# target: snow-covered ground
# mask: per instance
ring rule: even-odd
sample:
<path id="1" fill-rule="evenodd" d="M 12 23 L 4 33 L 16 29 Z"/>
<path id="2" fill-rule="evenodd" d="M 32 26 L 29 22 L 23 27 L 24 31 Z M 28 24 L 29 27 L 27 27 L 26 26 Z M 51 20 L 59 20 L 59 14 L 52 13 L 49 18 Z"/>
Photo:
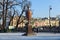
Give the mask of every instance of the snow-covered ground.
<path id="1" fill-rule="evenodd" d="M 60 36 L 60 33 L 33 33 L 36 34 L 31 36 Z M 16 35 L 21 36 L 25 33 L 0 33 L 0 37 L 1 35 L 6 36 L 12 35 L 15 36 Z"/>
<path id="2" fill-rule="evenodd" d="M 36 33 L 36 36 L 60 36 L 60 33 Z"/>
<path id="3" fill-rule="evenodd" d="M 20 36 L 25 33 L 0 33 L 0 40 L 60 40 L 60 33 L 35 33 L 35 36 Z"/>

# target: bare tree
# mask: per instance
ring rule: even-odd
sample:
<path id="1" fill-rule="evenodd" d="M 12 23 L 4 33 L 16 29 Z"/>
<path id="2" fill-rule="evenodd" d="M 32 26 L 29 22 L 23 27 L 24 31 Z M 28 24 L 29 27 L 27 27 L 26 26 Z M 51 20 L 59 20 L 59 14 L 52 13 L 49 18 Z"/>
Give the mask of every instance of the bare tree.
<path id="1" fill-rule="evenodd" d="M 26 12 L 26 10 L 28 10 L 27 6 L 31 7 L 30 6 L 30 2 L 26 0 L 22 0 L 21 2 L 18 2 L 18 0 L 2 0 L 4 1 L 0 2 L 0 4 L 2 7 L 1 6 L 2 10 L 1 12 L 2 14 L 3 22 L 2 26 L 4 30 L 5 29 L 6 23 L 6 21 L 7 15 L 11 8 L 12 10 L 14 8 L 14 12 L 12 16 L 12 18 L 10 18 L 10 20 L 9 25 L 14 16 L 16 11 L 14 7 L 16 6 L 19 5 L 22 9 L 22 11 L 20 15 L 19 16 L 19 20 L 18 18 L 16 27 L 17 28 L 21 17 L 24 12 Z"/>
<path id="2" fill-rule="evenodd" d="M 22 3 L 21 8 L 22 6 L 22 11 L 20 15 L 18 21 L 17 19 L 17 23 L 16 27 L 17 29 L 20 19 L 24 12 L 27 13 L 25 12 L 29 9 L 27 7 L 29 6 L 30 8 L 31 4 L 30 1 L 26 0 L 22 0 Z M 20 22 L 21 23 L 23 20 Z"/>
<path id="3" fill-rule="evenodd" d="M 21 5 L 20 1 L 19 3 L 15 0 L 1 0 L 0 3 L 0 7 L 1 11 L 0 11 L 2 14 L 2 19 L 3 17 L 2 21 L 3 19 L 3 23 L 2 26 L 4 30 L 6 25 L 6 21 L 7 15 L 9 10 L 17 5 L 21 6 L 19 5 Z M 15 10 L 14 9 L 14 11 L 15 11 Z M 14 14 L 13 15 L 14 17 Z M 11 17 L 11 19 L 12 19 L 12 18 Z M 11 20 L 10 19 L 10 21 L 11 21 Z"/>

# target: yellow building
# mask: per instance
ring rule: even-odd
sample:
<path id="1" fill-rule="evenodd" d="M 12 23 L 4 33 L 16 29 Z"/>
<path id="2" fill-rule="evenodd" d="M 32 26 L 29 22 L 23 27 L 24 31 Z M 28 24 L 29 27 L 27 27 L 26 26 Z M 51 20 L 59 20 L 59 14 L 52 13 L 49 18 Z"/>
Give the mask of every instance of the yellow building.
<path id="1" fill-rule="evenodd" d="M 15 16 L 12 21 L 11 20 L 10 26 L 14 26 L 14 28 L 17 24 L 17 22 L 19 18 L 18 16 Z M 19 20 L 18 28 L 19 27 L 24 27 L 25 25 L 25 24 L 23 18 L 21 18 L 21 20 Z M 20 21 L 22 21 L 23 20 L 23 22 Z M 21 22 L 21 23 L 20 23 L 20 22 Z"/>
<path id="2" fill-rule="evenodd" d="M 44 19 L 46 20 L 35 21 L 33 26 L 40 26 L 38 27 L 43 26 L 47 26 L 51 25 L 51 27 L 53 26 L 57 26 L 55 27 L 59 26 L 59 20 L 50 20 L 50 24 L 48 19 Z"/>
<path id="3" fill-rule="evenodd" d="M 49 19 L 45 19 L 45 20 L 35 20 L 34 23 L 31 25 L 35 27 L 42 27 L 42 26 L 47 26 L 48 27 L 50 24 L 52 28 L 53 26 L 56 26 L 56 27 L 59 26 L 59 20 L 50 20 L 50 23 L 49 23 Z M 18 25 L 18 27 L 24 27 L 25 26 L 25 24 L 28 21 L 25 19 L 25 20 L 23 20 L 24 18 L 23 17 L 20 20 Z M 15 16 L 11 22 L 10 26 L 16 26 L 17 23 L 17 21 L 19 17 L 18 16 Z M 23 22 L 21 22 L 23 20 Z M 33 20 L 32 20 L 33 21 Z M 21 22 L 21 23 L 20 23 Z"/>

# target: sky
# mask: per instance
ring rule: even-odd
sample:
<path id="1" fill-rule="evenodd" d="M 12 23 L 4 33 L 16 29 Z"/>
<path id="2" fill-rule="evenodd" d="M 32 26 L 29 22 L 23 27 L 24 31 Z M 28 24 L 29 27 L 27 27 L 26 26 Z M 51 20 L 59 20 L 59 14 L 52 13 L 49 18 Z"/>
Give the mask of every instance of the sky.
<path id="1" fill-rule="evenodd" d="M 35 18 L 46 17 L 48 17 L 49 15 L 49 7 L 51 4 L 52 10 L 50 12 L 50 16 L 52 17 L 57 17 L 55 16 L 60 15 L 60 0 L 28 0 L 31 1 L 31 5 L 32 3 L 31 8 L 31 9 L 33 13 L 33 15 L 31 15 Z"/>
<path id="2" fill-rule="evenodd" d="M 52 9 L 50 13 L 51 15 L 50 16 L 52 17 L 57 17 L 55 16 L 60 15 L 60 0 L 29 0 L 31 3 L 31 8 L 33 15 L 32 13 L 32 17 L 37 18 L 39 18 L 42 17 L 40 18 L 47 17 L 49 16 L 49 8 L 50 4 L 52 8 Z M 19 9 L 18 12 L 20 10 L 18 6 L 17 9 Z"/>

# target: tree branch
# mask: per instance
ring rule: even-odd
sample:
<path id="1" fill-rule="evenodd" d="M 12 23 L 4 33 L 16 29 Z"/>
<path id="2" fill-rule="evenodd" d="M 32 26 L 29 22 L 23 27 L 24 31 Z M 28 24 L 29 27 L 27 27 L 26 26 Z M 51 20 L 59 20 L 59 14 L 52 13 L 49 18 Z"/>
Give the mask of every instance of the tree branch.
<path id="1" fill-rule="evenodd" d="M 2 6 L 3 4 L 0 2 L 0 3 Z"/>

